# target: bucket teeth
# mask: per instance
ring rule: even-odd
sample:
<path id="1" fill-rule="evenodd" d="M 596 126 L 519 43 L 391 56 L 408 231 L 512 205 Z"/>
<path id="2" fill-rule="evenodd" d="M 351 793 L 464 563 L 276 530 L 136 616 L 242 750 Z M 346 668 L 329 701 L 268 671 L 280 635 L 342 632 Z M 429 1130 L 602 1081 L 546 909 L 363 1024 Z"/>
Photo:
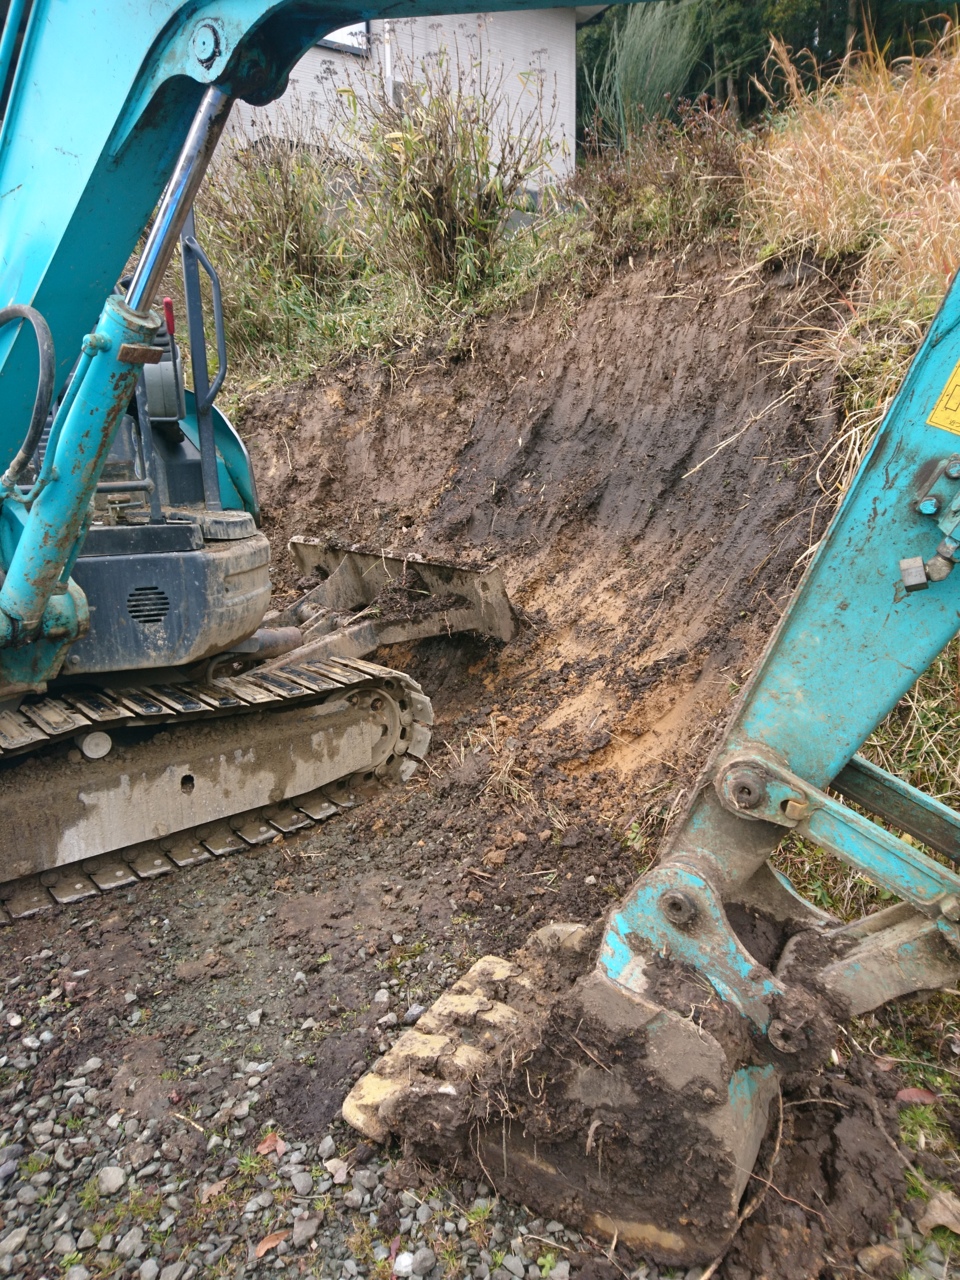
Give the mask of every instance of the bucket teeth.
<path id="1" fill-rule="evenodd" d="M 405 1081 L 387 1078 L 373 1072 L 368 1072 L 359 1080 L 343 1103 L 342 1112 L 344 1120 L 365 1136 L 375 1141 L 384 1143 L 390 1138 L 390 1127 L 381 1117 L 381 1112 L 405 1090 Z"/>
<path id="2" fill-rule="evenodd" d="M 400 1137 L 406 1154 L 432 1161 L 452 1161 L 491 1182 L 497 1191 L 586 1230 L 618 1237 L 666 1263 L 709 1262 L 724 1250 L 736 1227 L 740 1201 L 764 1135 L 779 1086 L 774 1069 L 730 1060 L 738 1016 L 717 1001 L 712 1031 L 691 1018 L 689 1006 L 676 1010 L 639 998 L 614 984 L 593 967 L 598 934 L 560 926 L 535 937 L 514 963 L 491 955 L 480 960 L 423 1015 L 357 1083 L 343 1104 L 343 1118 L 372 1140 Z"/>
<path id="3" fill-rule="evenodd" d="M 520 1029 L 520 1015 L 514 1007 L 490 997 L 488 991 L 520 976 L 518 967 L 493 955 L 480 960 L 421 1017 L 416 1027 L 405 1031 L 369 1073 L 362 1077 L 344 1102 L 343 1113 L 348 1122 L 374 1140 L 385 1141 L 390 1131 L 402 1124 L 402 1113 L 415 1102 L 425 1123 L 425 1133 L 437 1135 L 469 1122 L 473 1084 L 489 1066 L 505 1038 Z"/>

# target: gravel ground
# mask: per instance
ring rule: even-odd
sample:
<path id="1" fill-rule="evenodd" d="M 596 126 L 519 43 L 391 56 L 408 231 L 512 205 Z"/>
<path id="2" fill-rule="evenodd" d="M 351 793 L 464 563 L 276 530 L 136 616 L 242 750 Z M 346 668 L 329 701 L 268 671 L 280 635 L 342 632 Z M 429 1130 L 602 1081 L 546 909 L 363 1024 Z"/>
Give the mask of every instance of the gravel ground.
<path id="1" fill-rule="evenodd" d="M 5 1053 L 0 1059 L 2 1088 L 0 1274 L 50 1280 L 92 1280 L 96 1277 L 136 1276 L 143 1280 L 191 1280 L 199 1276 L 243 1277 L 279 1273 L 351 1280 L 357 1277 L 475 1277 L 479 1280 L 565 1280 L 666 1279 L 700 1280 L 704 1269 L 675 1270 L 608 1259 L 575 1231 L 498 1200 L 482 1182 L 436 1183 L 436 1175 L 361 1142 L 337 1120 L 316 1141 L 284 1141 L 271 1108 L 271 1079 L 281 1068 L 270 1061 L 230 1060 L 187 1052 L 147 1096 L 125 1060 L 111 1066 L 96 1055 L 47 1080 L 45 1092 L 31 1100 L 25 1081 L 43 1077 L 57 1047 L 69 1041 L 77 1013 L 66 996 L 81 993 L 90 971 L 71 969 L 69 955 L 46 948 L 23 959 L 22 972 L 8 977 L 0 1017 Z M 897 1240 L 875 1242 L 858 1257 L 864 1274 L 924 1280 L 960 1276 L 934 1241 L 922 1239 L 907 1218 L 901 1218 Z M 385 1044 L 422 1013 L 422 1005 L 407 1005 L 399 979 L 375 992 L 370 1013 Z M 143 1012 L 136 994 L 128 991 L 123 1019 L 132 1039 Z M 247 1028 L 259 1031 L 260 1010 L 243 1018 Z M 168 1105 L 161 1111 L 149 1102 L 159 1089 Z"/>
<path id="2" fill-rule="evenodd" d="M 207 1099 L 203 1105 L 146 1120 L 113 1100 L 137 1089 L 123 1065 L 113 1070 L 96 1056 L 85 1061 L 68 1077 L 53 1078 L 46 1093 L 27 1104 L 22 1077 L 1 1091 L 6 1124 L 0 1135 L 0 1181 L 3 1185 L 0 1274 L 87 1280 L 97 1276 L 134 1275 L 143 1280 L 191 1280 L 198 1275 L 247 1276 L 281 1271 L 350 1280 L 357 1276 L 442 1277 L 461 1275 L 494 1280 L 616 1276 L 622 1269 L 601 1259 L 577 1232 L 497 1200 L 485 1184 L 424 1185 L 420 1172 L 375 1150 L 338 1122 L 317 1142 L 283 1142 L 266 1101 L 272 1062 L 205 1062 L 195 1053 L 182 1058 L 183 1075 L 168 1098 L 190 1097 L 192 1085 Z M 0 1013 L 9 1051 L 0 1061 L 6 1074 L 35 1072 L 47 1051 L 69 1032 L 70 1013 L 58 1018 L 55 1008 L 64 988 L 81 983 L 87 974 L 69 969 L 69 960 L 47 949 L 29 958 L 28 973 L 11 978 Z M 631 1271 L 634 1280 L 676 1275 L 699 1280 L 701 1268 L 679 1273 L 649 1265 Z M 389 1026 L 414 1022 L 422 1009 L 414 1004 L 400 1019 L 390 1010 L 379 1019 Z M 44 1025 L 39 1034 L 18 1035 L 26 1021 Z M 373 1003 L 386 1008 L 392 999 L 384 987 Z"/>

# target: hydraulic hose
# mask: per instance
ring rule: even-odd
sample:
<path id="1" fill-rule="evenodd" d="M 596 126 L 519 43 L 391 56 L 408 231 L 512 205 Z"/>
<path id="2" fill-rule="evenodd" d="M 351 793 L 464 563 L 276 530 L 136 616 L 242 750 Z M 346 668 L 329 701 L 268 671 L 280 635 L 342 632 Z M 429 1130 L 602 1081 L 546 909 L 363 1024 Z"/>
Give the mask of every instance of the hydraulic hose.
<path id="1" fill-rule="evenodd" d="M 39 358 L 39 376 L 36 396 L 30 423 L 24 442 L 0 481 L 0 489 L 9 492 L 17 482 L 38 447 L 48 416 L 53 394 L 55 375 L 55 355 L 53 339 L 48 324 L 40 313 L 28 305 L 12 304 L 0 309 L 0 327 L 16 320 L 28 320 L 32 326 L 36 336 Z"/>

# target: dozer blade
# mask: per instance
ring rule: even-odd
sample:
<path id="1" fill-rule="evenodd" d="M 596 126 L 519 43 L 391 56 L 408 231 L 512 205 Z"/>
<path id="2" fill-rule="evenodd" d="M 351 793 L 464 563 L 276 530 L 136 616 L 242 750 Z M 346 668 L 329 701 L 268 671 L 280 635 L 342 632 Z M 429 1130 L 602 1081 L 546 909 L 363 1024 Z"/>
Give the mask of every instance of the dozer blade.
<path id="1" fill-rule="evenodd" d="M 675 1009 L 629 994 L 594 968 L 599 931 L 571 925 L 542 929 L 511 962 L 490 955 L 481 959 L 361 1078 L 343 1104 L 344 1119 L 378 1142 L 398 1135 L 407 1154 L 470 1168 L 507 1196 L 586 1231 L 620 1239 L 664 1263 L 709 1262 L 724 1250 L 737 1226 L 739 1207 L 778 1093 L 778 1079 L 771 1064 L 731 1066 L 732 1044 L 743 1050 L 743 1031 L 714 994 L 686 981 L 687 1007 Z"/>
<path id="2" fill-rule="evenodd" d="M 311 657 L 362 657 L 381 646 L 461 631 L 475 631 L 506 642 L 516 636 L 516 621 L 499 568 L 425 560 L 415 555 L 401 556 L 350 547 L 314 538 L 294 537 L 288 545 L 303 575 L 320 576 L 322 581 L 274 621 L 298 626 Z"/>

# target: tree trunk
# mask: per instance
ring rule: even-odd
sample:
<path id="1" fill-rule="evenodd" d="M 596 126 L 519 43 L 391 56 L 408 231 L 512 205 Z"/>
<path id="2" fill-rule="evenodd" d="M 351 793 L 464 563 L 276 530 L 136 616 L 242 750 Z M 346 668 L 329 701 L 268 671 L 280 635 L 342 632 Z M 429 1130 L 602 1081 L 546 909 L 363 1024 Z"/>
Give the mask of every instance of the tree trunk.
<path id="1" fill-rule="evenodd" d="M 728 73 L 726 78 L 727 94 L 727 106 L 735 122 L 739 124 L 740 120 L 740 108 L 735 78 L 732 73 Z"/>
<path id="2" fill-rule="evenodd" d="M 848 0 L 847 7 L 846 38 L 846 52 L 849 54 L 852 50 L 858 34 L 857 13 L 857 0 Z"/>

